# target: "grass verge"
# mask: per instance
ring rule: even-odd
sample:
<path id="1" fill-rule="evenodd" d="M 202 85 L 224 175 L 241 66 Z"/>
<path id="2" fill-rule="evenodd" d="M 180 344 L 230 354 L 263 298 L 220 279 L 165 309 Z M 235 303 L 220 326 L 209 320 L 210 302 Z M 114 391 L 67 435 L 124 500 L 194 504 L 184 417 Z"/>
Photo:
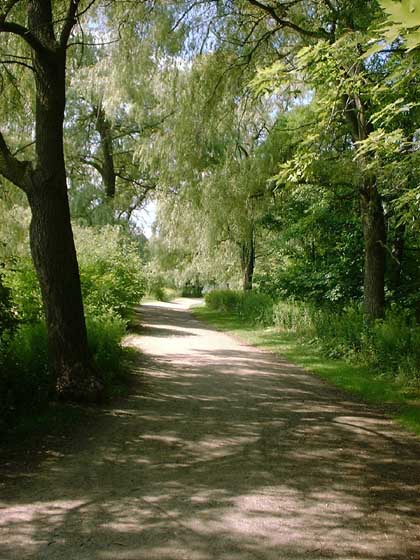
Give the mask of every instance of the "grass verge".
<path id="1" fill-rule="evenodd" d="M 295 334 L 282 331 L 273 327 L 268 328 L 249 326 L 240 317 L 202 307 L 196 307 L 191 310 L 196 318 L 208 323 L 220 330 L 230 333 L 243 339 L 250 344 L 266 349 L 284 357 L 307 370 L 318 375 L 338 387 L 358 396 L 367 402 L 378 404 L 386 407 L 386 411 L 392 415 L 403 426 L 420 435 L 420 396 L 418 388 L 409 388 L 398 384 L 390 377 L 374 373 L 364 366 L 349 363 L 343 360 L 326 358 L 315 344 L 297 338 Z"/>

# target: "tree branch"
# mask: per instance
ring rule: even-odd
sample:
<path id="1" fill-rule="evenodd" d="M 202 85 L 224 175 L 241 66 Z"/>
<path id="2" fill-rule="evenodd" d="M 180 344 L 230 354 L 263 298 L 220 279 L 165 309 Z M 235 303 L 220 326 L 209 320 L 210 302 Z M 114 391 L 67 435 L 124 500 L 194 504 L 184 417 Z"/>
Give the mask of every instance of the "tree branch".
<path id="1" fill-rule="evenodd" d="M 267 5 L 263 3 L 258 0 L 247 0 L 250 4 L 262 10 L 268 14 L 277 22 L 279 26 L 283 28 L 287 28 L 291 29 L 296 32 L 300 35 L 305 36 L 310 38 L 323 39 L 328 39 L 329 35 L 327 31 L 321 29 L 317 31 L 312 31 L 301 27 L 289 20 L 285 19 L 279 15 L 276 11 L 274 7 Z"/>
<path id="2" fill-rule="evenodd" d="M 15 64 L 26 68 L 32 70 L 30 71 L 34 71 L 34 67 L 28 64 L 21 61 L 15 60 L 0 60 L 0 64 Z"/>
<path id="3" fill-rule="evenodd" d="M 103 168 L 102 165 L 98 162 L 92 159 L 82 157 L 81 156 L 80 161 L 85 164 L 94 167 L 102 176 L 103 172 Z"/>
<path id="4" fill-rule="evenodd" d="M 11 33 L 20 37 L 34 50 L 39 53 L 43 53 L 47 50 L 42 43 L 37 39 L 34 34 L 30 32 L 27 28 L 19 24 L 11 22 L 6 22 L 4 14 L 0 14 L 0 33 L 2 32 Z"/>
<path id="5" fill-rule="evenodd" d="M 69 5 L 67 10 L 67 14 L 65 18 L 59 41 L 62 48 L 66 47 L 70 36 L 71 31 L 78 21 L 76 16 L 79 3 L 80 0 L 69 0 Z"/>
<path id="6" fill-rule="evenodd" d="M 25 191 L 28 191 L 28 175 L 32 170 L 32 164 L 28 161 L 21 161 L 14 157 L 7 144 L 1 132 L 0 133 L 0 174 L 18 187 Z"/>

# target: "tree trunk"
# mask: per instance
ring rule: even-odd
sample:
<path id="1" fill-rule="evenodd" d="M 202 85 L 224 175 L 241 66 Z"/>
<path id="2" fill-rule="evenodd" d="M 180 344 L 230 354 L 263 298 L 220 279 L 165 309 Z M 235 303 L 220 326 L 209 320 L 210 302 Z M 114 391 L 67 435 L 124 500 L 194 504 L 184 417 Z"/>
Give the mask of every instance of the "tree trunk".
<path id="1" fill-rule="evenodd" d="M 255 240 L 254 233 L 252 230 L 250 237 L 247 241 L 243 242 L 241 249 L 241 266 L 243 277 L 242 283 L 244 291 L 252 290 L 253 284 L 253 278 L 255 263 Z"/>
<path id="2" fill-rule="evenodd" d="M 114 164 L 113 147 L 111 124 L 106 117 L 103 107 L 99 106 L 96 111 L 96 128 L 100 136 L 100 142 L 103 159 L 103 163 L 101 167 L 101 173 L 105 189 L 106 198 L 111 199 L 115 197 L 116 183 L 116 176 Z"/>
<path id="3" fill-rule="evenodd" d="M 35 133 L 36 165 L 27 195 L 32 214 L 30 233 L 31 252 L 41 288 L 48 334 L 50 367 L 57 380 L 57 391 L 61 397 L 76 400 L 97 400 L 102 392 L 102 386 L 94 372 L 88 347 L 78 267 L 71 225 L 67 191 L 63 141 L 63 126 L 65 102 L 65 83 L 66 49 L 57 47 L 42 53 L 37 52 L 33 54 L 36 88 L 36 129 Z M 32 25 L 40 28 L 42 24 L 37 17 L 38 12 L 34 9 Z"/>
<path id="4" fill-rule="evenodd" d="M 362 219 L 365 251 L 364 260 L 364 309 L 366 317 L 370 320 L 375 320 L 384 316 L 385 299 L 384 286 L 386 233 L 384 214 L 381 197 L 377 190 L 376 184 L 368 183 L 361 193 L 361 215 Z"/>
<path id="5" fill-rule="evenodd" d="M 385 304 L 385 248 L 386 240 L 385 219 L 381 196 L 377 187 L 377 180 L 368 169 L 368 162 L 361 158 L 359 162 L 364 173 L 364 178 L 360 190 L 361 214 L 364 242 L 364 311 L 366 319 L 371 321 L 384 316 Z M 365 107 L 361 98 L 356 94 L 352 96 L 343 96 L 343 102 L 344 114 L 350 128 L 353 140 L 356 142 L 365 140 L 373 130 L 372 125 L 366 115 Z M 353 71 L 357 74 L 357 68 Z"/>

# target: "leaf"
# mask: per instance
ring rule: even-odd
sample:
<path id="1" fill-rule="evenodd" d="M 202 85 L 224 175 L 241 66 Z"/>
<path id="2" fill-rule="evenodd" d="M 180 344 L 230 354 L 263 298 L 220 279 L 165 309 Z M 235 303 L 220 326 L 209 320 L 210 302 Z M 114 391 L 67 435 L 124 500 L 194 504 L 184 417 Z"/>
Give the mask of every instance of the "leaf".
<path id="1" fill-rule="evenodd" d="M 393 0 L 380 0 L 383 9 L 390 16 L 388 19 L 393 22 L 399 24 L 408 29 L 420 26 L 420 6 L 418 2 L 413 0 L 401 0 L 400 2 L 396 2 Z"/>
<path id="2" fill-rule="evenodd" d="M 410 32 L 407 36 L 406 35 L 405 41 L 408 51 L 410 51 L 416 48 L 420 45 L 420 28 L 419 30 Z"/>

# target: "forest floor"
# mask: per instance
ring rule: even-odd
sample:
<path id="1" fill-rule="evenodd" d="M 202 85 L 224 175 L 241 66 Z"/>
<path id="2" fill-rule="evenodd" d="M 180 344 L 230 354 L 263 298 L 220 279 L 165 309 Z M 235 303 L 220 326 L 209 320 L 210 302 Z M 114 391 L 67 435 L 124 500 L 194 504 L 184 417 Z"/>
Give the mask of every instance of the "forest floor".
<path id="1" fill-rule="evenodd" d="M 374 406 L 368 406 L 267 351 L 251 347 L 194 319 L 187 310 L 192 301 L 181 299 L 169 304 L 148 303 L 139 310 L 141 324 L 125 343 L 139 351 L 130 394 L 105 407 L 83 409 L 83 422 L 76 422 L 72 433 L 63 438 L 54 436 L 44 441 L 42 448 L 32 460 L 12 456 L 0 469 L 0 560 L 293 560 L 314 559 L 361 560 L 420 560 L 420 440 L 401 429 Z"/>

